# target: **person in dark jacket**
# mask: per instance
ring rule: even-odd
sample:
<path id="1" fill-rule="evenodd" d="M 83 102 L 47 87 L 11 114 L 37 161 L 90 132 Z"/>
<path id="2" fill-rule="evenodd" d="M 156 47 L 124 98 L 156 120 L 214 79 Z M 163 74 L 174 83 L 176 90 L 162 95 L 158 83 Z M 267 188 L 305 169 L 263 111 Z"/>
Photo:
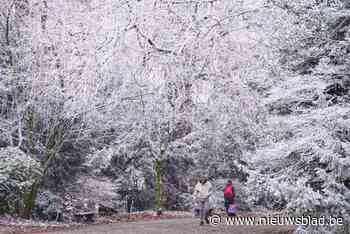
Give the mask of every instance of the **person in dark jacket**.
<path id="1" fill-rule="evenodd" d="M 226 209 L 227 214 L 230 216 L 235 215 L 231 213 L 229 211 L 230 204 L 231 205 L 235 203 L 235 193 L 232 182 L 231 180 L 228 180 L 227 184 L 224 191 L 224 205 Z"/>

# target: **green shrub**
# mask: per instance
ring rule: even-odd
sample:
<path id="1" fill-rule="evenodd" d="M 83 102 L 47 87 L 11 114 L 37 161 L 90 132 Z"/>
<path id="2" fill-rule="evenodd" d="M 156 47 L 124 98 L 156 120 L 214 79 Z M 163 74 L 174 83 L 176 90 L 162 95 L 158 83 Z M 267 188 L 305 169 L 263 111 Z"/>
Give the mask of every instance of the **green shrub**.
<path id="1" fill-rule="evenodd" d="M 9 147 L 5 148 L 0 148 L 0 213 L 20 213 L 23 208 L 23 197 L 34 182 L 34 180 L 41 172 L 40 164 L 29 156 L 27 155 L 19 149 L 14 147 Z"/>

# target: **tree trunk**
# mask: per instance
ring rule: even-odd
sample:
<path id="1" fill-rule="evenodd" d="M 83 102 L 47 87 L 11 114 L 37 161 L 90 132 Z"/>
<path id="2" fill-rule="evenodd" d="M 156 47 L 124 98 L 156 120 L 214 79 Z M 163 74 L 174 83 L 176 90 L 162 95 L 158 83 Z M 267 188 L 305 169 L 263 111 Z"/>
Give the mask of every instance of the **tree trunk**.
<path id="1" fill-rule="evenodd" d="M 39 180 L 36 180 L 33 184 L 29 193 L 25 194 L 24 201 L 24 208 L 22 213 L 21 216 L 26 219 L 30 219 L 31 218 L 33 209 L 35 208 L 37 195 L 38 193 L 40 182 Z"/>
<path id="2" fill-rule="evenodd" d="M 35 179 L 35 181 L 31 187 L 30 191 L 24 195 L 24 207 L 22 217 L 27 219 L 31 218 L 31 216 L 36 204 L 36 200 L 40 186 L 51 163 L 54 159 L 57 154 L 59 147 L 63 141 L 64 136 L 63 131 L 64 133 L 64 126 L 63 128 L 60 122 L 58 125 L 52 127 L 52 132 L 48 138 L 46 146 L 46 154 L 47 156 L 43 166 L 42 174 Z M 33 131 L 33 116 L 31 116 L 31 120 L 28 125 L 29 126 L 29 130 Z M 32 135 L 30 135 L 29 143 L 33 143 Z"/>
<path id="3" fill-rule="evenodd" d="M 156 163 L 156 199 L 156 203 L 157 215 L 161 215 L 162 207 L 163 203 L 162 205 L 163 186 L 162 179 L 162 175 L 161 160 L 159 159 L 157 159 L 155 163 Z"/>

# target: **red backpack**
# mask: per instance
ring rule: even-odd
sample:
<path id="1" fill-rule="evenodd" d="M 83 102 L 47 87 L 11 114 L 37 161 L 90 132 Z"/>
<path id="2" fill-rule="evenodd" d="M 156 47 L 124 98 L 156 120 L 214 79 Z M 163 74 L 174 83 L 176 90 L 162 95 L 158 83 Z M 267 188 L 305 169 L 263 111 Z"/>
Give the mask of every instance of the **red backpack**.
<path id="1" fill-rule="evenodd" d="M 225 190 L 224 193 L 224 198 L 229 199 L 233 199 L 235 195 L 233 190 L 233 186 L 232 185 L 228 185 Z"/>

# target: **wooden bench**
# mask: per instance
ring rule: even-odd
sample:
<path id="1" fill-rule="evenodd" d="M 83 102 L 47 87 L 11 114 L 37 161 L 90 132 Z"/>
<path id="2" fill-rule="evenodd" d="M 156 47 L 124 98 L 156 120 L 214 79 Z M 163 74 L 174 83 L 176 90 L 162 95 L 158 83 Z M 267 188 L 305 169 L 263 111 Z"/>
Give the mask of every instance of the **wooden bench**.
<path id="1" fill-rule="evenodd" d="M 78 212 L 80 213 L 76 213 L 75 212 L 74 217 L 77 222 L 85 221 L 86 222 L 93 222 L 96 214 L 95 212 Z"/>

